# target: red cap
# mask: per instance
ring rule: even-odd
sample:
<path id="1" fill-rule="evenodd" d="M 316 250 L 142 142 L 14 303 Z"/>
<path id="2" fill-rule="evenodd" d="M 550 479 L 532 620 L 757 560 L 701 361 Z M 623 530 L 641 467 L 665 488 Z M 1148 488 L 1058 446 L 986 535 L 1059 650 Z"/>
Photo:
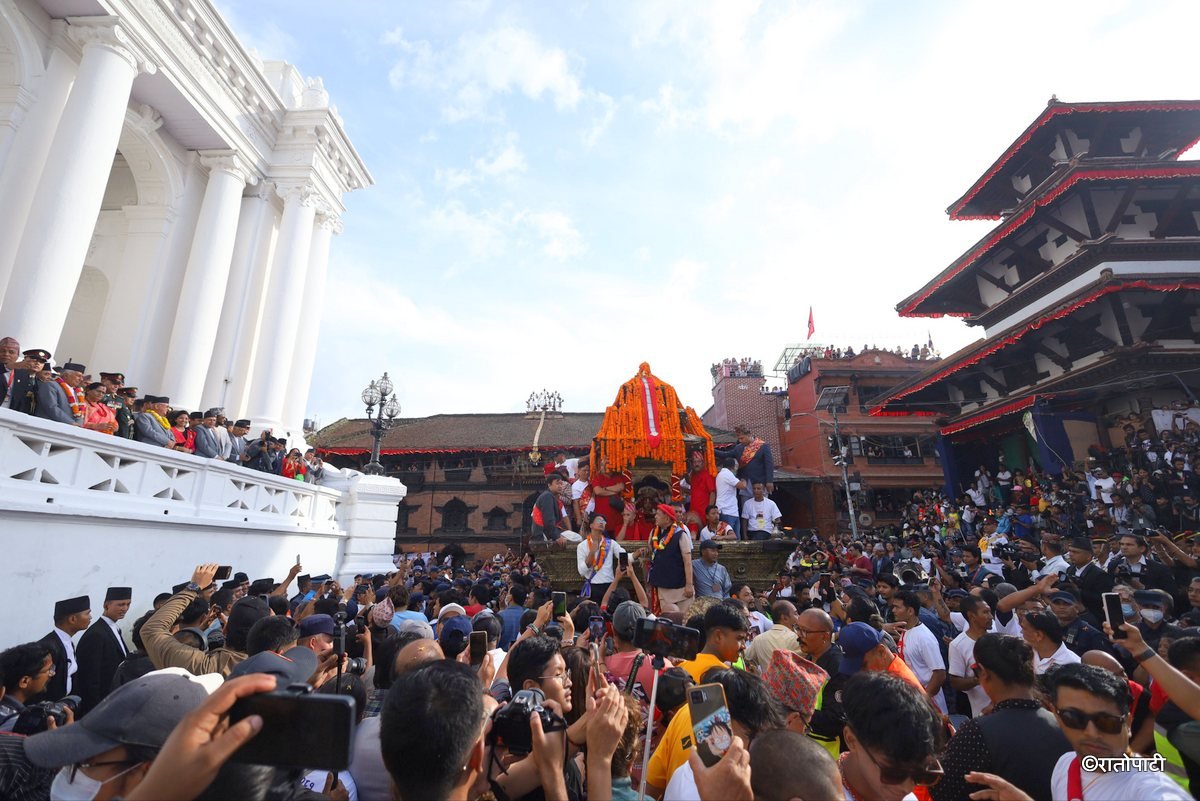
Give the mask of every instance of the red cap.
<path id="1" fill-rule="evenodd" d="M 673 506 L 666 504 L 658 504 L 657 509 L 665 514 L 673 520 L 673 521 L 677 519 L 676 515 L 676 511 Z"/>

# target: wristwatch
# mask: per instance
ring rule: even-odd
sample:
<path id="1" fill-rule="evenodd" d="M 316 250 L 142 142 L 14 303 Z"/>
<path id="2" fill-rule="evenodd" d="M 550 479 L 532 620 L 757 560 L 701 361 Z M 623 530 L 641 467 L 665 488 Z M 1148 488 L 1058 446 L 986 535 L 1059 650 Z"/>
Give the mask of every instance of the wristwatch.
<path id="1" fill-rule="evenodd" d="M 196 593 L 200 593 L 202 588 L 193 582 L 189 581 L 183 589 Z"/>
<path id="2" fill-rule="evenodd" d="M 1143 662 L 1158 654 L 1153 648 L 1147 646 L 1145 650 L 1137 654 L 1133 655 L 1134 659 L 1139 663 Z"/>

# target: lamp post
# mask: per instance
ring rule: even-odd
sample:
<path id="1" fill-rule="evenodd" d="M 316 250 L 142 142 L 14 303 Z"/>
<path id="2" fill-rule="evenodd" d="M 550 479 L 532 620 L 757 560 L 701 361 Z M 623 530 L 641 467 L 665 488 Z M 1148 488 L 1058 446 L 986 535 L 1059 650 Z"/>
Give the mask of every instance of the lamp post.
<path id="1" fill-rule="evenodd" d="M 846 459 L 848 455 L 848 449 L 843 443 L 840 430 L 838 412 L 846 407 L 849 397 L 849 386 L 823 387 L 815 405 L 816 410 L 829 412 L 832 417 L 833 434 L 838 453 L 834 458 L 835 465 L 840 467 L 846 499 L 852 537 L 857 540 L 859 536 L 856 511 L 848 473 Z"/>
<path id="2" fill-rule="evenodd" d="M 371 434 L 373 441 L 370 462 L 364 466 L 364 472 L 369 475 L 381 475 L 385 472 L 380 460 L 381 443 L 384 435 L 394 424 L 401 410 L 400 405 L 394 393 L 393 384 L 386 371 L 380 379 L 372 381 L 362 393 L 361 398 L 366 407 L 367 418 L 371 421 Z"/>

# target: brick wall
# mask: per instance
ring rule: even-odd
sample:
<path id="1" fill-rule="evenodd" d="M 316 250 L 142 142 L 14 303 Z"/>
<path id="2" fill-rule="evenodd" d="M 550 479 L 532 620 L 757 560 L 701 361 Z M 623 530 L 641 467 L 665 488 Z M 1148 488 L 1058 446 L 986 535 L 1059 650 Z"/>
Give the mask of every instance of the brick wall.
<path id="1" fill-rule="evenodd" d="M 770 445 L 775 462 L 780 464 L 780 449 L 779 422 L 781 418 L 781 400 L 773 395 L 764 395 L 759 391 L 766 381 L 763 377 L 722 377 L 713 388 L 714 406 L 706 412 L 702 418 L 705 425 L 730 430 L 739 425 L 745 425 Z"/>

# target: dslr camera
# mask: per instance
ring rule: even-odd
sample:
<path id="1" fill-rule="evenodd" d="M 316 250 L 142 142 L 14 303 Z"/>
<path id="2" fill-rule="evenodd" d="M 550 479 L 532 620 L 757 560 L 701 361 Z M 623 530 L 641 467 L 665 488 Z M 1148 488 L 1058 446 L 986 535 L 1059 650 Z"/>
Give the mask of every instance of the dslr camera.
<path id="1" fill-rule="evenodd" d="M 50 719 L 54 719 L 56 726 L 62 727 L 67 724 L 67 709 L 77 712 L 81 700 L 79 696 L 69 695 L 58 701 L 44 701 L 29 705 L 19 713 L 12 730 L 14 734 L 30 735 L 39 733 L 48 729 Z"/>
<path id="2" fill-rule="evenodd" d="M 992 546 L 992 551 L 995 556 L 1002 560 L 1020 561 L 1020 547 L 1010 544 L 997 544 Z"/>
<path id="3" fill-rule="evenodd" d="M 530 713 L 536 713 L 540 720 L 543 731 L 547 733 L 565 730 L 568 726 L 563 718 L 544 706 L 545 696 L 541 690 L 534 688 L 518 691 L 508 704 L 500 707 L 493 713 L 491 729 L 488 736 L 489 745 L 503 745 L 510 753 L 520 755 L 532 753 L 532 737 L 530 725 Z"/>

